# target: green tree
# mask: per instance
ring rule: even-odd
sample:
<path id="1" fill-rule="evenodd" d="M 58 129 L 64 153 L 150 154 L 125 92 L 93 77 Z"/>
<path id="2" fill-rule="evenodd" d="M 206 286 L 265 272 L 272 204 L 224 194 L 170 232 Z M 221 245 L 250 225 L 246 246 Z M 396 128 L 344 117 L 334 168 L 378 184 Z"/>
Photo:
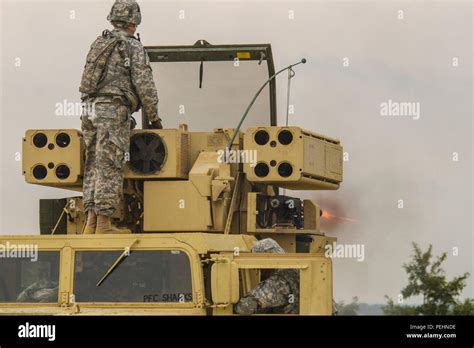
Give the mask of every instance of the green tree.
<path id="1" fill-rule="evenodd" d="M 455 315 L 474 315 L 474 299 L 465 299 L 465 301 L 463 302 L 457 302 L 452 308 L 452 314 Z"/>
<path id="2" fill-rule="evenodd" d="M 344 301 L 339 301 L 341 302 L 336 303 L 336 307 L 338 315 L 357 315 L 359 308 L 358 297 L 356 296 L 352 298 L 352 302 L 348 304 L 345 304 Z"/>
<path id="3" fill-rule="evenodd" d="M 448 281 L 444 270 L 440 267 L 447 257 L 447 253 L 444 253 L 440 256 L 433 258 L 432 251 L 432 245 L 430 245 L 427 251 L 423 252 L 417 244 L 413 243 L 414 252 L 411 263 L 402 265 L 408 275 L 408 285 L 400 292 L 405 299 L 415 296 L 421 295 L 423 300 L 422 304 L 417 306 L 399 305 L 394 303 L 392 299 L 386 296 L 387 304 L 383 309 L 385 314 L 390 315 L 448 315 L 452 314 L 461 315 L 474 315 L 474 300 L 470 299 L 461 302 L 458 298 L 463 289 L 466 285 L 466 279 L 470 276 L 467 272 Z"/>

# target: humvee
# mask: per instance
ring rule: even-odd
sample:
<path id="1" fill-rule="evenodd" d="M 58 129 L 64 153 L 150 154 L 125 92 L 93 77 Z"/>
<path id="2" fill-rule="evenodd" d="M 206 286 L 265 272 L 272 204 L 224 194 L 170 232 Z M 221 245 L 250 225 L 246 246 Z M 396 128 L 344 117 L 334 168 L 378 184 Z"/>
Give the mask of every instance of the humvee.
<path id="1" fill-rule="evenodd" d="M 276 81 L 271 44 L 213 45 L 201 40 L 190 46 L 150 46 L 146 48 L 158 80 L 161 113 L 170 127 L 161 130 L 147 129 L 147 116 L 142 113 L 141 128 L 132 130 L 125 174 L 123 199 L 113 217 L 116 225 L 128 229 L 118 234 L 82 235 L 85 217 L 81 196 L 53 199 L 41 199 L 39 203 L 40 235 L 0 235 L 0 315 L 232 315 L 234 304 L 261 281 L 262 270 L 297 269 L 300 277 L 299 315 L 333 315 L 332 262 L 325 254 L 325 246 L 336 240 L 320 231 L 321 208 L 310 200 L 290 196 L 286 190 L 336 190 L 342 181 L 342 147 L 338 140 L 295 126 L 277 125 Z M 27 183 L 81 192 L 84 167 L 84 147 L 81 132 L 74 129 L 28 129 L 23 139 L 22 170 Z M 285 254 L 253 254 L 250 248 L 261 238 L 273 238 L 286 250 Z M 252 95 L 266 79 L 264 101 L 259 100 L 244 122 L 245 132 L 240 129 L 243 119 L 240 114 Z"/>

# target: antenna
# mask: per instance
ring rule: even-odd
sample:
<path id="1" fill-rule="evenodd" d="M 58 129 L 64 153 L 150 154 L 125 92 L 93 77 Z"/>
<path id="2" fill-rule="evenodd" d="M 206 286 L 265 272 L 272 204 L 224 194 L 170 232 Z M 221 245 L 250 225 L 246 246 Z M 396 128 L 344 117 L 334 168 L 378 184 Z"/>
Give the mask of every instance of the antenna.
<path id="1" fill-rule="evenodd" d="M 298 62 L 294 64 L 288 66 L 280 70 L 270 77 L 260 88 L 254 96 L 252 100 L 245 111 L 236 128 L 231 138 L 227 144 L 226 147 L 226 152 L 224 153 L 228 153 L 242 125 L 242 124 L 251 108 L 261 92 L 269 82 L 277 76 L 277 75 L 286 70 L 289 70 L 294 71 L 291 69 L 295 66 L 301 64 L 305 64 L 307 59 L 303 58 Z M 288 107 L 287 109 L 287 118 L 288 116 Z M 294 76 L 294 72 L 293 71 L 293 76 Z M 290 79 L 292 76 L 288 78 Z M 288 97 L 289 99 L 289 95 L 288 93 Z"/>
<path id="2" fill-rule="evenodd" d="M 286 126 L 288 126 L 289 112 L 290 94 L 291 84 L 291 80 L 295 75 L 294 69 L 290 68 L 288 70 L 288 78 L 287 93 L 287 97 L 286 116 Z"/>

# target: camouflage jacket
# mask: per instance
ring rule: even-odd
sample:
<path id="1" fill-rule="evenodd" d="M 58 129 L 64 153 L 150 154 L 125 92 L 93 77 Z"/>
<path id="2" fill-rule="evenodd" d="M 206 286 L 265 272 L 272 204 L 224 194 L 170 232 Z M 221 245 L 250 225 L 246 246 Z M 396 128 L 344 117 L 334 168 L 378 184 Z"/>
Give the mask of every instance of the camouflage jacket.
<path id="1" fill-rule="evenodd" d="M 135 37 L 120 29 L 113 29 L 112 34 L 123 36 L 125 40 L 116 46 L 109 59 L 103 80 L 111 80 L 111 82 L 100 89 L 96 94 L 95 102 L 110 101 L 111 97 L 116 96 L 122 99 L 130 108 L 131 112 L 137 111 L 142 107 L 147 116 L 150 121 L 158 120 L 158 98 L 156 89 L 148 56 L 142 44 Z M 111 79 L 111 76 L 122 75 L 119 78 Z M 87 100 L 89 96 L 83 95 L 83 100 Z"/>
<path id="2" fill-rule="evenodd" d="M 234 307 L 235 314 L 252 314 L 256 313 L 275 314 L 299 314 L 299 271 L 292 269 L 281 269 L 276 271 L 269 277 L 260 283 L 247 295 L 242 298 Z"/>

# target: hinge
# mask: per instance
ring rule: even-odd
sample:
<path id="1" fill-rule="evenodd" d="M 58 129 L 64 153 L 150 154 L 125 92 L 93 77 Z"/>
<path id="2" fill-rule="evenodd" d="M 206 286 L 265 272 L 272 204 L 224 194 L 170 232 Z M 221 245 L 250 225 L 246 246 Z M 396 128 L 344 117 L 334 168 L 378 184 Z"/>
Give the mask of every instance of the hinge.
<path id="1" fill-rule="evenodd" d="M 232 259 L 227 256 L 216 256 L 218 257 L 207 258 L 209 259 L 200 260 L 202 261 L 200 262 L 205 264 L 213 262 L 214 263 L 228 263 L 232 261 Z"/>
<path id="2" fill-rule="evenodd" d="M 62 307 L 65 307 L 69 305 L 70 301 L 70 296 L 69 292 L 65 291 L 63 291 L 62 293 L 61 291 L 60 303 Z"/>
<path id="3" fill-rule="evenodd" d="M 204 308 L 206 305 L 204 301 L 203 294 L 202 295 L 201 291 L 197 291 L 196 294 L 196 296 L 197 302 L 195 307 L 198 308 Z"/>
<path id="4" fill-rule="evenodd" d="M 213 308 L 225 308 L 229 306 L 231 304 L 227 303 L 222 303 L 224 304 L 216 304 L 208 305 L 208 307 Z"/>
<path id="5" fill-rule="evenodd" d="M 79 313 L 80 311 L 79 305 L 75 302 L 75 298 L 74 295 L 66 291 L 62 292 L 61 293 L 60 302 L 60 306 L 66 310 L 71 313 Z"/>
<path id="6" fill-rule="evenodd" d="M 217 257 L 215 260 L 216 263 L 231 263 L 232 261 L 232 259 L 228 257 Z"/>

